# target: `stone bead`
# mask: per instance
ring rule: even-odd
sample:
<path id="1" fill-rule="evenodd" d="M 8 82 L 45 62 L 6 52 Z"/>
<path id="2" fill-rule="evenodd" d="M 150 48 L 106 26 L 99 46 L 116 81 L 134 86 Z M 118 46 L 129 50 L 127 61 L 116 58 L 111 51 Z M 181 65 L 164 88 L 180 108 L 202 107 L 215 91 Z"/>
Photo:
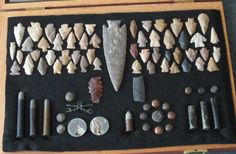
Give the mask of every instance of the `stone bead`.
<path id="1" fill-rule="evenodd" d="M 203 87 L 199 87 L 198 90 L 198 94 L 204 94 L 205 92 L 205 88 Z"/>
<path id="2" fill-rule="evenodd" d="M 147 113 L 143 112 L 139 114 L 141 115 L 138 117 L 142 120 L 147 120 L 148 118 L 148 117 Z"/>
<path id="3" fill-rule="evenodd" d="M 165 110 L 169 110 L 170 108 L 170 104 L 166 102 L 162 104 L 162 109 Z"/>
<path id="4" fill-rule="evenodd" d="M 192 94 L 192 88 L 190 87 L 186 87 L 185 90 L 185 94 L 189 95 Z"/>
<path id="5" fill-rule="evenodd" d="M 147 103 L 143 105 L 143 110 L 146 111 L 150 111 L 151 109 L 151 105 L 148 103 Z"/>
<path id="6" fill-rule="evenodd" d="M 76 98 L 76 97 L 75 93 L 71 92 L 67 92 L 65 95 L 65 100 L 69 102 L 71 102 L 75 100 Z"/>
<path id="7" fill-rule="evenodd" d="M 144 123 L 146 124 L 142 124 L 144 125 L 142 127 L 143 131 L 149 131 L 151 127 L 150 126 L 148 123 Z"/>
<path id="8" fill-rule="evenodd" d="M 165 130 L 168 132 L 172 131 L 174 128 L 175 127 L 171 124 L 167 124 L 165 127 Z"/>
<path id="9" fill-rule="evenodd" d="M 160 106 L 160 101 L 157 99 L 155 99 L 151 102 L 152 106 L 152 107 L 157 108 Z"/>
<path id="10" fill-rule="evenodd" d="M 66 129 L 64 125 L 60 124 L 56 127 L 56 130 L 59 135 L 60 134 L 64 134 L 64 133 Z"/>
<path id="11" fill-rule="evenodd" d="M 168 119 L 172 120 L 176 118 L 176 113 L 172 111 L 169 111 L 167 114 Z"/>
<path id="12" fill-rule="evenodd" d="M 161 126 L 157 126 L 157 128 L 156 126 L 154 130 L 155 134 L 159 135 L 163 133 L 163 128 Z"/>
<path id="13" fill-rule="evenodd" d="M 56 119 L 59 123 L 60 121 L 60 123 L 65 121 L 66 117 L 64 113 L 59 113 L 58 115 L 57 113 Z"/>
<path id="14" fill-rule="evenodd" d="M 210 89 L 211 93 L 215 94 L 216 93 L 218 92 L 218 86 L 217 85 L 213 85 Z"/>

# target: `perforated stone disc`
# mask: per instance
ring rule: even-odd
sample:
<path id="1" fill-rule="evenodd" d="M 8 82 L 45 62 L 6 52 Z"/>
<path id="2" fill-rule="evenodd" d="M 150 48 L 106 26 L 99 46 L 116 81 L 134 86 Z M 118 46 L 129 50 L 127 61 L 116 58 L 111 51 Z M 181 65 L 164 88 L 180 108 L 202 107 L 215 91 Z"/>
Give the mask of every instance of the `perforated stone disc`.
<path id="1" fill-rule="evenodd" d="M 73 119 L 69 122 L 69 123 L 67 127 L 68 133 L 73 137 L 79 137 L 84 135 L 87 129 L 87 125 L 85 121 L 83 119 L 79 118 L 75 118 Z"/>

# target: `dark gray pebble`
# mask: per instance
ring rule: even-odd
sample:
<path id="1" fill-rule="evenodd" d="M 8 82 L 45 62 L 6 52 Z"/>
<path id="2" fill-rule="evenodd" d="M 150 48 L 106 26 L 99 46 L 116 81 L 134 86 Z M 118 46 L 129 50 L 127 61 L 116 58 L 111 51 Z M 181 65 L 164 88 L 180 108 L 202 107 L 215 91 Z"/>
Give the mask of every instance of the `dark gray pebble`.
<path id="1" fill-rule="evenodd" d="M 140 114 L 140 119 L 143 120 L 147 120 L 148 118 L 148 117 L 147 113 L 143 112 L 141 113 Z"/>
<path id="2" fill-rule="evenodd" d="M 171 124 L 167 124 L 165 127 L 165 130 L 168 132 L 172 131 L 174 128 L 175 127 Z"/>
<path id="3" fill-rule="evenodd" d="M 192 94 L 192 88 L 190 87 L 186 87 L 185 90 L 185 94 L 189 95 Z"/>
<path id="4" fill-rule="evenodd" d="M 217 85 L 213 85 L 210 89 L 211 93 L 215 94 L 216 93 L 218 92 L 218 86 Z"/>
<path id="5" fill-rule="evenodd" d="M 145 125 L 144 123 L 142 127 L 143 131 L 149 131 L 150 129 L 150 125 L 147 123 L 145 123 Z"/>
<path id="6" fill-rule="evenodd" d="M 162 109 L 165 110 L 169 110 L 170 108 L 170 104 L 166 102 L 162 104 Z"/>
<path id="7" fill-rule="evenodd" d="M 204 94 L 205 92 L 206 91 L 204 87 L 199 87 L 198 90 L 198 94 Z"/>
<path id="8" fill-rule="evenodd" d="M 151 109 L 151 105 L 148 103 L 147 103 L 143 105 L 143 110 L 146 111 L 150 111 Z"/>

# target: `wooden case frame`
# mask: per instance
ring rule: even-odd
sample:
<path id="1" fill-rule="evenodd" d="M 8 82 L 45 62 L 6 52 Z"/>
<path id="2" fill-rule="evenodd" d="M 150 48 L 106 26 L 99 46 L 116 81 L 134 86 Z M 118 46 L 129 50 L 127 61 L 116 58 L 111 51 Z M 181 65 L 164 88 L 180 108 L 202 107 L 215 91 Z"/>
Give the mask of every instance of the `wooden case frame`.
<path id="1" fill-rule="evenodd" d="M 128 5 L 100 6 L 93 6 L 77 8 L 69 8 L 56 9 L 34 10 L 14 11 L 4 12 L 0 12 L 0 22 L 1 20 L 0 29 L 0 45 L 2 49 L 0 53 L 0 89 L 0 108 L 2 109 L 0 113 L 0 127 L 3 129 L 0 129 L 0 135 L 3 136 L 5 104 L 5 93 L 6 71 L 6 64 L 7 42 L 8 17 L 33 16 L 61 15 L 74 14 L 103 14 L 108 13 L 141 12 L 159 12 L 168 11 L 187 10 L 210 9 L 215 9 L 220 11 L 222 20 L 224 36 L 225 36 L 226 51 L 228 62 L 229 69 L 229 73 L 231 84 L 232 89 L 231 90 L 233 99 L 234 107 L 235 112 L 236 110 L 236 99 L 234 78 L 231 59 L 227 33 L 225 19 L 224 11 L 222 2 L 197 2 L 193 3 L 179 3 L 157 4 L 133 4 Z M 206 144 L 202 145 L 194 145 L 182 146 L 164 147 L 160 147 L 144 149 L 115 150 L 96 151 L 85 151 L 81 152 L 75 151 L 78 153 L 85 153 L 89 154 L 100 153 L 110 153 L 114 154 L 119 153 L 154 153 L 161 152 L 172 153 L 180 151 L 205 150 L 235 149 L 236 149 L 236 144 Z M 31 152 L 29 153 L 35 153 L 54 154 L 59 152 Z M 75 153 L 75 152 L 62 152 L 68 154 Z M 0 140 L 2 148 L 2 136 Z M 23 152 L 16 152 L 19 153 L 25 153 Z M 0 153 L 3 153 L 1 149 Z"/>

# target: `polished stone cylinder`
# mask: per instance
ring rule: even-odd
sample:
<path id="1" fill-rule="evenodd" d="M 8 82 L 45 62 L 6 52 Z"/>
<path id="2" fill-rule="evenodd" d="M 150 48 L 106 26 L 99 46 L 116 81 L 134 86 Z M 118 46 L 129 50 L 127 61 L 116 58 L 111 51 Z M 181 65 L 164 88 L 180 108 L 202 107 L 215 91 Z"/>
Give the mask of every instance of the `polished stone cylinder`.
<path id="1" fill-rule="evenodd" d="M 30 104 L 30 112 L 29 110 L 30 114 L 29 123 L 30 123 L 29 136 L 31 137 L 35 137 L 36 135 L 36 119 L 37 111 L 36 113 L 37 108 L 37 104 L 35 99 L 31 99 Z"/>
<path id="2" fill-rule="evenodd" d="M 43 127 L 43 136 L 47 137 L 50 136 L 50 103 L 49 99 L 45 99 L 44 102 L 44 112 Z"/>
<path id="3" fill-rule="evenodd" d="M 219 105 L 215 97 L 211 97 L 210 99 L 213 116 L 214 122 L 214 129 L 217 129 L 215 130 L 221 129 L 221 126 L 220 113 Z"/>
<path id="4" fill-rule="evenodd" d="M 207 104 L 205 101 L 201 101 L 200 103 L 201 111 L 202 126 L 202 129 L 205 130 L 209 130 L 210 128 L 210 122 L 208 109 Z"/>
<path id="5" fill-rule="evenodd" d="M 17 112 L 17 125 L 16 138 L 23 138 L 24 136 L 24 104 L 25 98 L 23 97 L 25 97 L 23 92 L 21 90 L 18 95 L 18 99 Z"/>
<path id="6" fill-rule="evenodd" d="M 198 125 L 197 127 L 197 118 L 196 109 L 195 105 L 189 105 L 188 108 L 188 113 L 189 125 L 189 129 L 192 130 L 197 129 Z"/>

